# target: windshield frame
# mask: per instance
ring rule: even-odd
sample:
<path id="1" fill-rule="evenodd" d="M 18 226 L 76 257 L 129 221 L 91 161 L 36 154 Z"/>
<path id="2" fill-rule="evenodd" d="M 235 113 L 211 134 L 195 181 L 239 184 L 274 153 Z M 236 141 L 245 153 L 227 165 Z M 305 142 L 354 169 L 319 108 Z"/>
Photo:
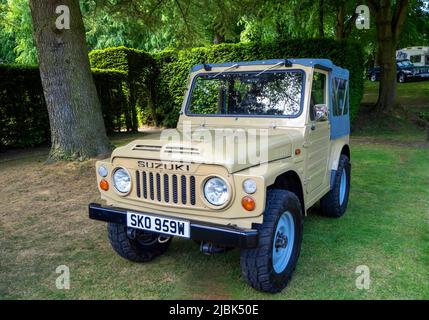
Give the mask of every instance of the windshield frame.
<path id="1" fill-rule="evenodd" d="M 198 77 L 207 76 L 213 75 L 217 73 L 213 72 L 204 72 L 198 73 L 193 77 L 191 86 L 188 92 L 184 114 L 190 117 L 209 117 L 214 118 L 218 117 L 229 118 L 270 118 L 287 118 L 291 119 L 298 118 L 303 114 L 306 85 L 306 77 L 307 75 L 305 70 L 297 68 L 292 69 L 268 70 L 263 73 L 295 72 L 298 72 L 302 74 L 302 86 L 300 104 L 300 109 L 298 113 L 294 115 L 257 115 L 245 114 L 241 115 L 237 114 L 198 114 L 188 113 L 189 109 L 193 91 L 195 86 L 196 81 Z M 242 73 L 249 74 L 258 74 L 263 70 L 253 70 L 249 71 L 243 70 L 241 71 L 233 71 L 223 72 L 222 75 L 229 74 L 238 74 Z"/>

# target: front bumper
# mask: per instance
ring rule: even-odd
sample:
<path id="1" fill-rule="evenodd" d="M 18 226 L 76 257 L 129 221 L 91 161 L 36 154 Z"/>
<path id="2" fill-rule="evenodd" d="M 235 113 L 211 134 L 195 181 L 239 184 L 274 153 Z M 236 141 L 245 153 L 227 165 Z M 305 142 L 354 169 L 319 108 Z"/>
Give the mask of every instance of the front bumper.
<path id="1" fill-rule="evenodd" d="M 222 246 L 230 247 L 249 248 L 253 248 L 257 246 L 258 240 L 258 231 L 253 229 L 248 229 L 244 230 L 230 226 L 226 226 L 213 224 L 207 224 L 190 220 L 190 235 L 193 240 L 209 242 Z M 96 203 L 91 203 L 89 206 L 89 217 L 90 219 L 126 225 L 127 221 L 127 209 L 101 205 Z"/>

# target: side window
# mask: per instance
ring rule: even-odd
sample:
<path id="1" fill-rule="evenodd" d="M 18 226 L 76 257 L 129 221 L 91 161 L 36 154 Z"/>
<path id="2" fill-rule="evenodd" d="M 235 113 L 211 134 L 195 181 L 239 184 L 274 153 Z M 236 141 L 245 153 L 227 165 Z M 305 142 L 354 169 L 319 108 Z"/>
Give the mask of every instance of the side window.
<path id="1" fill-rule="evenodd" d="M 421 55 L 413 55 L 411 56 L 410 57 L 410 61 L 413 63 L 420 63 L 421 61 Z"/>
<path id="2" fill-rule="evenodd" d="M 326 75 L 321 73 L 315 72 L 314 72 L 313 76 L 312 87 L 310 103 L 310 118 L 313 122 L 314 118 L 314 105 L 319 104 L 326 104 Z"/>
<path id="3" fill-rule="evenodd" d="M 335 116 L 339 116 L 344 115 L 348 113 L 348 81 L 340 78 L 334 78 L 333 81 L 333 90 L 332 94 L 333 94 L 332 98 L 333 102 L 333 115 Z"/>

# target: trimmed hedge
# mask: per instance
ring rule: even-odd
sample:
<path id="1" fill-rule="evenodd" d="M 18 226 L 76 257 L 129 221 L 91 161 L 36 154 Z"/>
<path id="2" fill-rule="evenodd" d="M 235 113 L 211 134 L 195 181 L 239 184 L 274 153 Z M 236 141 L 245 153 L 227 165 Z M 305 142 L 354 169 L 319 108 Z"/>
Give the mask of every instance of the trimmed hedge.
<path id="1" fill-rule="evenodd" d="M 0 65 L 0 150 L 10 146 L 25 147 L 42 144 L 50 139 L 49 120 L 43 93 L 40 76 L 37 66 L 16 66 Z"/>
<path id="2" fill-rule="evenodd" d="M 147 109 L 151 110 L 151 119 L 146 119 L 146 121 L 157 123 L 156 113 L 153 106 L 153 102 L 152 97 L 156 95 L 153 90 L 157 72 L 155 61 L 149 54 L 141 50 L 127 48 L 122 46 L 111 48 L 91 51 L 89 55 L 90 63 L 93 68 L 114 70 L 126 73 L 126 85 L 128 89 L 127 95 L 128 103 L 128 112 L 130 116 L 130 122 L 127 121 L 127 129 L 137 131 L 139 122 L 143 115 L 143 110 Z"/>
<path id="3" fill-rule="evenodd" d="M 157 108 L 158 117 L 163 119 L 163 125 L 170 127 L 175 126 L 177 121 L 190 68 L 195 64 L 206 63 L 228 62 L 283 58 L 325 58 L 330 59 L 337 65 L 350 70 L 350 114 L 352 122 L 356 117 L 363 94 L 364 55 L 360 45 L 350 42 L 342 42 L 326 39 L 321 40 L 310 39 L 308 40 L 288 40 L 263 44 L 252 43 L 224 44 L 179 51 L 165 51 L 154 55 L 159 71 L 155 101 Z"/>
<path id="4" fill-rule="evenodd" d="M 50 141 L 50 132 L 49 119 L 43 92 L 38 66 L 0 65 L 0 150 L 12 147 L 29 147 L 43 144 Z M 93 74 L 102 107 L 106 128 L 108 132 L 118 131 L 124 128 L 126 120 L 124 110 L 128 103 L 126 99 L 126 74 L 120 71 L 112 70 L 101 70 L 93 69 Z"/>

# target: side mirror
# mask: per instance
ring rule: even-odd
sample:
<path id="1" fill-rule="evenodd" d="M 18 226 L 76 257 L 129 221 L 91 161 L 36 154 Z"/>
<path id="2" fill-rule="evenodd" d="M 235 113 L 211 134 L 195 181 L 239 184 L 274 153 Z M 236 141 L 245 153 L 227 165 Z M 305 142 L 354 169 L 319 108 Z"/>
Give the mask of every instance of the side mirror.
<path id="1" fill-rule="evenodd" d="M 314 117 L 315 121 L 327 121 L 329 116 L 329 113 L 328 108 L 326 104 L 317 104 L 313 106 Z"/>

